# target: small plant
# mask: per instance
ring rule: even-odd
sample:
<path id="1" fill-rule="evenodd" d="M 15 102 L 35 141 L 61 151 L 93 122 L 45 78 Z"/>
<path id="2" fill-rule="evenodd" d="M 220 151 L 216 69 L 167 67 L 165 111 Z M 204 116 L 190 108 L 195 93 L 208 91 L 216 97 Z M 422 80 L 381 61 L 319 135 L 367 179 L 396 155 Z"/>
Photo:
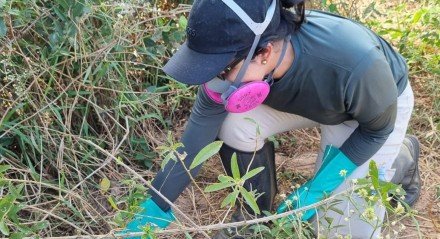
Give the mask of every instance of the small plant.
<path id="1" fill-rule="evenodd" d="M 5 173 L 9 170 L 14 169 L 9 165 L 4 165 L 0 164 L 0 190 L 1 188 L 0 197 L 0 235 L 5 235 L 12 239 L 17 239 L 22 238 L 26 236 L 37 235 L 39 231 L 47 227 L 48 223 L 45 221 L 38 222 L 33 225 L 29 226 L 20 222 L 20 217 L 25 214 L 24 207 L 25 209 L 26 205 L 23 201 L 24 198 L 23 195 L 24 184 L 22 183 L 15 185 L 12 183 L 13 181 L 6 177 Z"/>
<path id="2" fill-rule="evenodd" d="M 177 150 L 182 147 L 183 147 L 183 144 L 174 142 L 173 137 L 171 132 L 168 132 L 167 141 L 167 145 L 165 145 L 157 147 L 160 153 L 159 153 L 162 159 L 161 168 L 163 169 L 167 163 L 171 160 L 175 162 L 177 162 L 177 160 L 184 160 L 186 156 L 186 154 L 185 153 L 181 153 Z"/>
<path id="3" fill-rule="evenodd" d="M 233 176 L 232 177 L 221 174 L 218 178 L 220 182 L 209 186 L 205 188 L 205 192 L 213 192 L 227 188 L 231 188 L 232 192 L 221 202 L 221 207 L 229 206 L 231 207 L 235 206 L 238 197 L 241 195 L 246 202 L 252 209 L 256 214 L 261 214 L 260 210 L 256 202 L 256 195 L 252 192 L 250 192 L 243 187 L 245 181 L 253 177 L 262 171 L 265 167 L 259 167 L 247 172 L 242 176 L 240 175 L 239 168 L 237 161 L 237 156 L 235 152 L 231 159 L 231 167 Z"/>
<path id="4" fill-rule="evenodd" d="M 354 207 L 349 210 L 350 215 L 344 220 L 349 220 L 350 216 L 355 213 L 363 220 L 368 223 L 374 228 L 382 227 L 389 229 L 391 224 L 390 217 L 394 216 L 403 217 L 409 217 L 413 216 L 413 212 L 409 206 L 405 204 L 403 200 L 405 193 L 401 186 L 388 182 L 380 180 L 379 171 L 375 162 L 372 160 L 369 165 L 369 175 L 365 178 L 352 180 L 352 187 L 343 193 L 336 195 L 328 196 L 323 202 L 314 207 L 321 211 L 319 219 L 321 228 L 318 234 L 324 238 L 330 237 L 329 232 L 341 226 L 334 223 L 333 218 L 326 215 L 331 211 L 344 216 L 344 211 L 339 210 L 336 206 L 342 203 L 346 203 L 350 201 Z M 302 217 L 301 212 L 305 209 L 296 209 L 296 214 L 292 217 L 288 217 L 292 222 L 287 224 L 285 220 L 274 224 L 277 226 L 281 226 L 285 229 L 278 229 L 277 232 L 281 231 L 288 232 L 293 229 L 298 232 L 299 230 L 307 234 L 302 235 L 307 238 L 310 234 L 310 225 L 306 222 L 300 222 L 297 218 Z M 383 223 L 379 223 L 375 208 L 377 207 L 386 207 L 388 214 Z M 350 199 L 354 196 L 364 199 L 364 203 L 359 204 Z M 394 228 L 399 220 L 395 220 L 392 224 Z M 346 238 L 350 235 L 345 235 L 341 238 Z M 309 228 L 309 231 L 302 229 L 303 228 Z M 272 234 L 273 238 L 279 238 Z M 396 203 L 392 204 L 393 199 Z M 287 229 L 283 227 L 288 227 Z"/>

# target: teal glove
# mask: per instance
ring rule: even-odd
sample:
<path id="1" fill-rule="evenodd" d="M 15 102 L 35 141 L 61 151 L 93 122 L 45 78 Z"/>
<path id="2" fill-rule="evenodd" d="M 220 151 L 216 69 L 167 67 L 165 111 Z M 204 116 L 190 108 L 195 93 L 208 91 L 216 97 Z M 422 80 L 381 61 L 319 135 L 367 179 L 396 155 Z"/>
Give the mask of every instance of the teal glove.
<path id="1" fill-rule="evenodd" d="M 171 209 L 166 212 L 162 211 L 162 210 L 152 199 L 148 199 L 140 204 L 141 211 L 137 213 L 133 220 L 127 224 L 126 228 L 122 231 L 117 234 L 126 233 L 142 232 L 142 228 L 148 224 L 154 227 L 158 227 L 162 229 L 167 227 L 169 224 L 175 220 L 174 216 Z M 135 237 L 124 237 L 127 239 L 141 239 L 140 235 Z"/>
<path id="2" fill-rule="evenodd" d="M 341 152 L 338 148 L 328 145 L 325 150 L 322 164 L 320 168 L 313 178 L 289 195 L 285 201 L 278 207 L 277 213 L 282 213 L 289 210 L 299 208 L 313 204 L 323 199 L 325 194 L 329 194 L 339 186 L 357 167 L 354 163 Z M 306 221 L 313 217 L 316 212 L 315 208 L 303 212 L 302 220 Z M 289 205 L 285 202 L 290 201 Z"/>

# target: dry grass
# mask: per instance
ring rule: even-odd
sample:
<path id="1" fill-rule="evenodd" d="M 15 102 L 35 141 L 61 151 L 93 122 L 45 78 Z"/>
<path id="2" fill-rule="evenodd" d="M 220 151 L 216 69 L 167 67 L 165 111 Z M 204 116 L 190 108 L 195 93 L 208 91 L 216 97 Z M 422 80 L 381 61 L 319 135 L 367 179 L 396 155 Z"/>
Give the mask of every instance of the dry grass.
<path id="1" fill-rule="evenodd" d="M 151 74 L 160 66 L 152 63 L 150 55 L 139 52 L 137 56 L 133 53 L 137 46 L 143 44 L 140 39 L 148 38 L 155 33 L 154 27 L 160 17 L 174 18 L 188 11 L 188 6 L 169 12 L 148 12 L 143 5 L 135 6 L 125 18 L 119 18 L 115 9 L 117 4 L 95 6 L 95 9 L 107 9 L 102 16 L 115 31 L 114 39 L 104 44 L 93 29 L 88 27 L 88 16 L 83 16 L 79 19 L 77 40 L 85 36 L 88 42 L 84 42 L 68 56 L 61 54 L 58 61 L 41 60 L 38 45 L 49 45 L 48 37 L 34 27 L 50 13 L 45 11 L 22 25 L 12 26 L 13 17 L 4 17 L 9 30 L 6 39 L 0 39 L 0 69 L 4 59 L 14 60 L 19 66 L 11 65 L 12 75 L 22 77 L 12 82 L 1 81 L 0 92 L 11 92 L 0 100 L 0 127 L 9 112 L 13 111 L 24 102 L 30 103 L 17 117 L 19 122 L 12 122 L 13 126 L 0 130 L 0 138 L 14 135 L 25 142 L 12 144 L 9 149 L 17 155 L 6 154 L 0 157 L 0 165 L 6 164 L 12 166 L 4 175 L 3 183 L 17 187 L 23 185 L 22 196 L 12 204 L 22 207 L 18 214 L 20 225 L 32 227 L 44 222 L 47 226 L 34 232 L 44 237 L 71 238 L 75 235 L 105 235 L 121 225 L 138 200 L 143 199 L 147 184 L 145 180 L 151 180 L 160 166 L 161 158 L 157 156 L 157 146 L 167 144 L 167 128 L 161 120 L 166 119 L 175 139 L 179 139 L 189 110 L 193 90 L 171 82 L 159 73 Z M 398 237 L 404 238 L 415 238 L 419 230 L 423 238 L 440 238 L 440 201 L 438 197 L 440 181 L 440 141 L 439 124 L 440 112 L 439 77 L 421 70 L 419 65 L 413 65 L 412 81 L 416 99 L 416 104 L 410 131 L 421 139 L 422 147 L 420 166 L 423 184 L 421 199 L 417 204 L 419 228 L 411 221 L 406 221 L 407 230 Z M 320 138 L 318 130 L 314 129 L 288 132 L 279 137 L 280 146 L 277 150 L 277 166 L 280 194 L 290 191 L 291 178 L 301 183 L 311 176 Z M 227 222 L 230 211 L 219 207 L 226 192 L 206 194 L 208 201 L 204 200 L 203 194 L 193 185 L 188 187 L 176 203 L 177 207 L 197 225 L 206 225 Z M 206 163 L 195 182 L 202 188 L 217 181 L 217 174 L 224 173 L 217 157 Z M 101 81 L 92 70 L 95 83 L 83 80 L 89 66 L 96 70 L 100 62 L 110 63 L 119 66 L 119 71 L 108 71 Z M 167 83 L 166 90 L 149 94 L 145 97 L 146 81 Z M 150 170 L 135 158 L 137 153 L 153 160 Z M 3 184 L 0 188 L 0 201 L 12 190 Z M 125 47 L 121 52 L 113 52 L 109 50 L 119 44 Z M 162 238 L 184 238 L 183 233 L 175 233 Z M 24 81 L 19 95 L 13 83 Z M 158 113 L 157 118 L 138 119 L 153 112 Z M 38 44 L 30 46 L 23 40 L 35 39 Z M 351 1 L 346 9 L 351 9 L 361 1 Z M 140 147 L 139 139 L 145 139 L 147 150 Z M 6 224 L 17 231 L 16 224 L 10 220 Z M 110 183 L 108 188 L 102 185 L 103 179 L 108 179 Z M 196 238 L 206 238 L 200 233 L 190 233 Z M 386 7 L 403 1 L 393 1 L 382 5 Z M 146 63 L 147 70 L 139 70 L 139 64 Z M 73 67 L 78 63 L 81 68 L 78 73 Z M 195 228 L 188 220 L 182 219 L 185 224 Z M 129 128 L 130 132 L 128 139 L 123 136 Z M 355 15 L 360 12 L 347 10 L 346 12 Z M 122 166 L 118 160 L 125 162 L 129 168 Z M 83 91 L 89 91 L 91 95 L 83 95 Z M 24 149 L 24 156 L 18 155 Z M 416 2 L 411 2 L 416 10 Z M 148 23 L 152 27 L 144 28 Z M 131 125 L 126 125 L 126 118 Z"/>

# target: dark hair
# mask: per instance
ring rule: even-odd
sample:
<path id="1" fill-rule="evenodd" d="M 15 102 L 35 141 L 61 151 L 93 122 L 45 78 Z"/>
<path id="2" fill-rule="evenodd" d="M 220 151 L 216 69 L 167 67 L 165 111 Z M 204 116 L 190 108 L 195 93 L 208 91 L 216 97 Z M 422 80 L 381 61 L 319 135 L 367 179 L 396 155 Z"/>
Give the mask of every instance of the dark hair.
<path id="1" fill-rule="evenodd" d="M 286 21 L 290 30 L 298 30 L 301 26 L 305 19 L 305 0 L 280 0 L 282 6 L 280 14 L 281 14 L 281 19 L 282 21 Z M 288 9 L 293 7 L 295 12 L 294 13 Z"/>

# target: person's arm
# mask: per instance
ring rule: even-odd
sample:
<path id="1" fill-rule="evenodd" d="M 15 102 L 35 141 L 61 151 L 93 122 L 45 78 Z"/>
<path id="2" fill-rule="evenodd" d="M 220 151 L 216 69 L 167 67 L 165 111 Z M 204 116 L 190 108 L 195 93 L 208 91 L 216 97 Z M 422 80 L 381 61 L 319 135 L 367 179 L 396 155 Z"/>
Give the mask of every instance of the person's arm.
<path id="1" fill-rule="evenodd" d="M 372 56 L 367 56 L 364 60 L 359 63 L 359 68 L 352 74 L 346 89 L 346 100 L 345 102 L 346 110 L 353 118 L 359 122 L 359 125 L 339 149 L 331 146 L 327 146 L 323 158 L 323 163 L 318 171 L 313 178 L 289 195 L 285 201 L 284 200 L 278 208 L 276 212 L 281 213 L 287 210 L 308 206 L 321 200 L 327 194 L 333 192 L 356 168 L 364 163 L 375 154 L 384 143 L 394 128 L 394 123 L 396 116 L 396 111 L 397 89 L 389 66 L 384 58 L 373 49 Z M 304 221 L 308 220 L 315 215 L 316 210 L 310 209 L 303 213 L 301 219 Z"/>
<path id="2" fill-rule="evenodd" d="M 383 145 L 393 130 L 397 111 L 397 105 L 395 101 L 383 112 L 368 122 L 359 122 L 359 126 L 355 130 L 339 149 L 357 165 L 360 166 L 372 157 Z"/>
<path id="3" fill-rule="evenodd" d="M 197 98 L 193 107 L 190 117 L 183 135 L 181 141 L 185 147 L 179 149 L 179 153 L 186 152 L 187 156 L 184 160 L 185 166 L 188 170 L 198 152 L 207 145 L 214 141 L 227 114 L 227 112 L 222 104 L 218 104 L 214 102 L 207 95 L 203 87 L 199 87 Z M 151 185 L 173 203 L 183 191 L 190 184 L 190 178 L 186 170 L 181 162 L 170 161 L 164 168 L 158 172 Z M 149 190 L 148 194 L 152 195 L 153 200 L 162 210 L 166 211 L 171 207 L 162 198 L 151 190 Z M 197 175 L 201 167 L 201 165 L 190 171 L 193 177 Z"/>
<path id="4" fill-rule="evenodd" d="M 393 130 L 397 112 L 397 87 L 389 65 L 385 58 L 379 49 L 372 49 L 368 57 L 361 61 L 349 80 L 346 92 L 346 110 L 354 119 L 358 121 L 359 125 L 339 149 L 357 165 L 361 165 L 371 158 L 383 145 Z"/>

